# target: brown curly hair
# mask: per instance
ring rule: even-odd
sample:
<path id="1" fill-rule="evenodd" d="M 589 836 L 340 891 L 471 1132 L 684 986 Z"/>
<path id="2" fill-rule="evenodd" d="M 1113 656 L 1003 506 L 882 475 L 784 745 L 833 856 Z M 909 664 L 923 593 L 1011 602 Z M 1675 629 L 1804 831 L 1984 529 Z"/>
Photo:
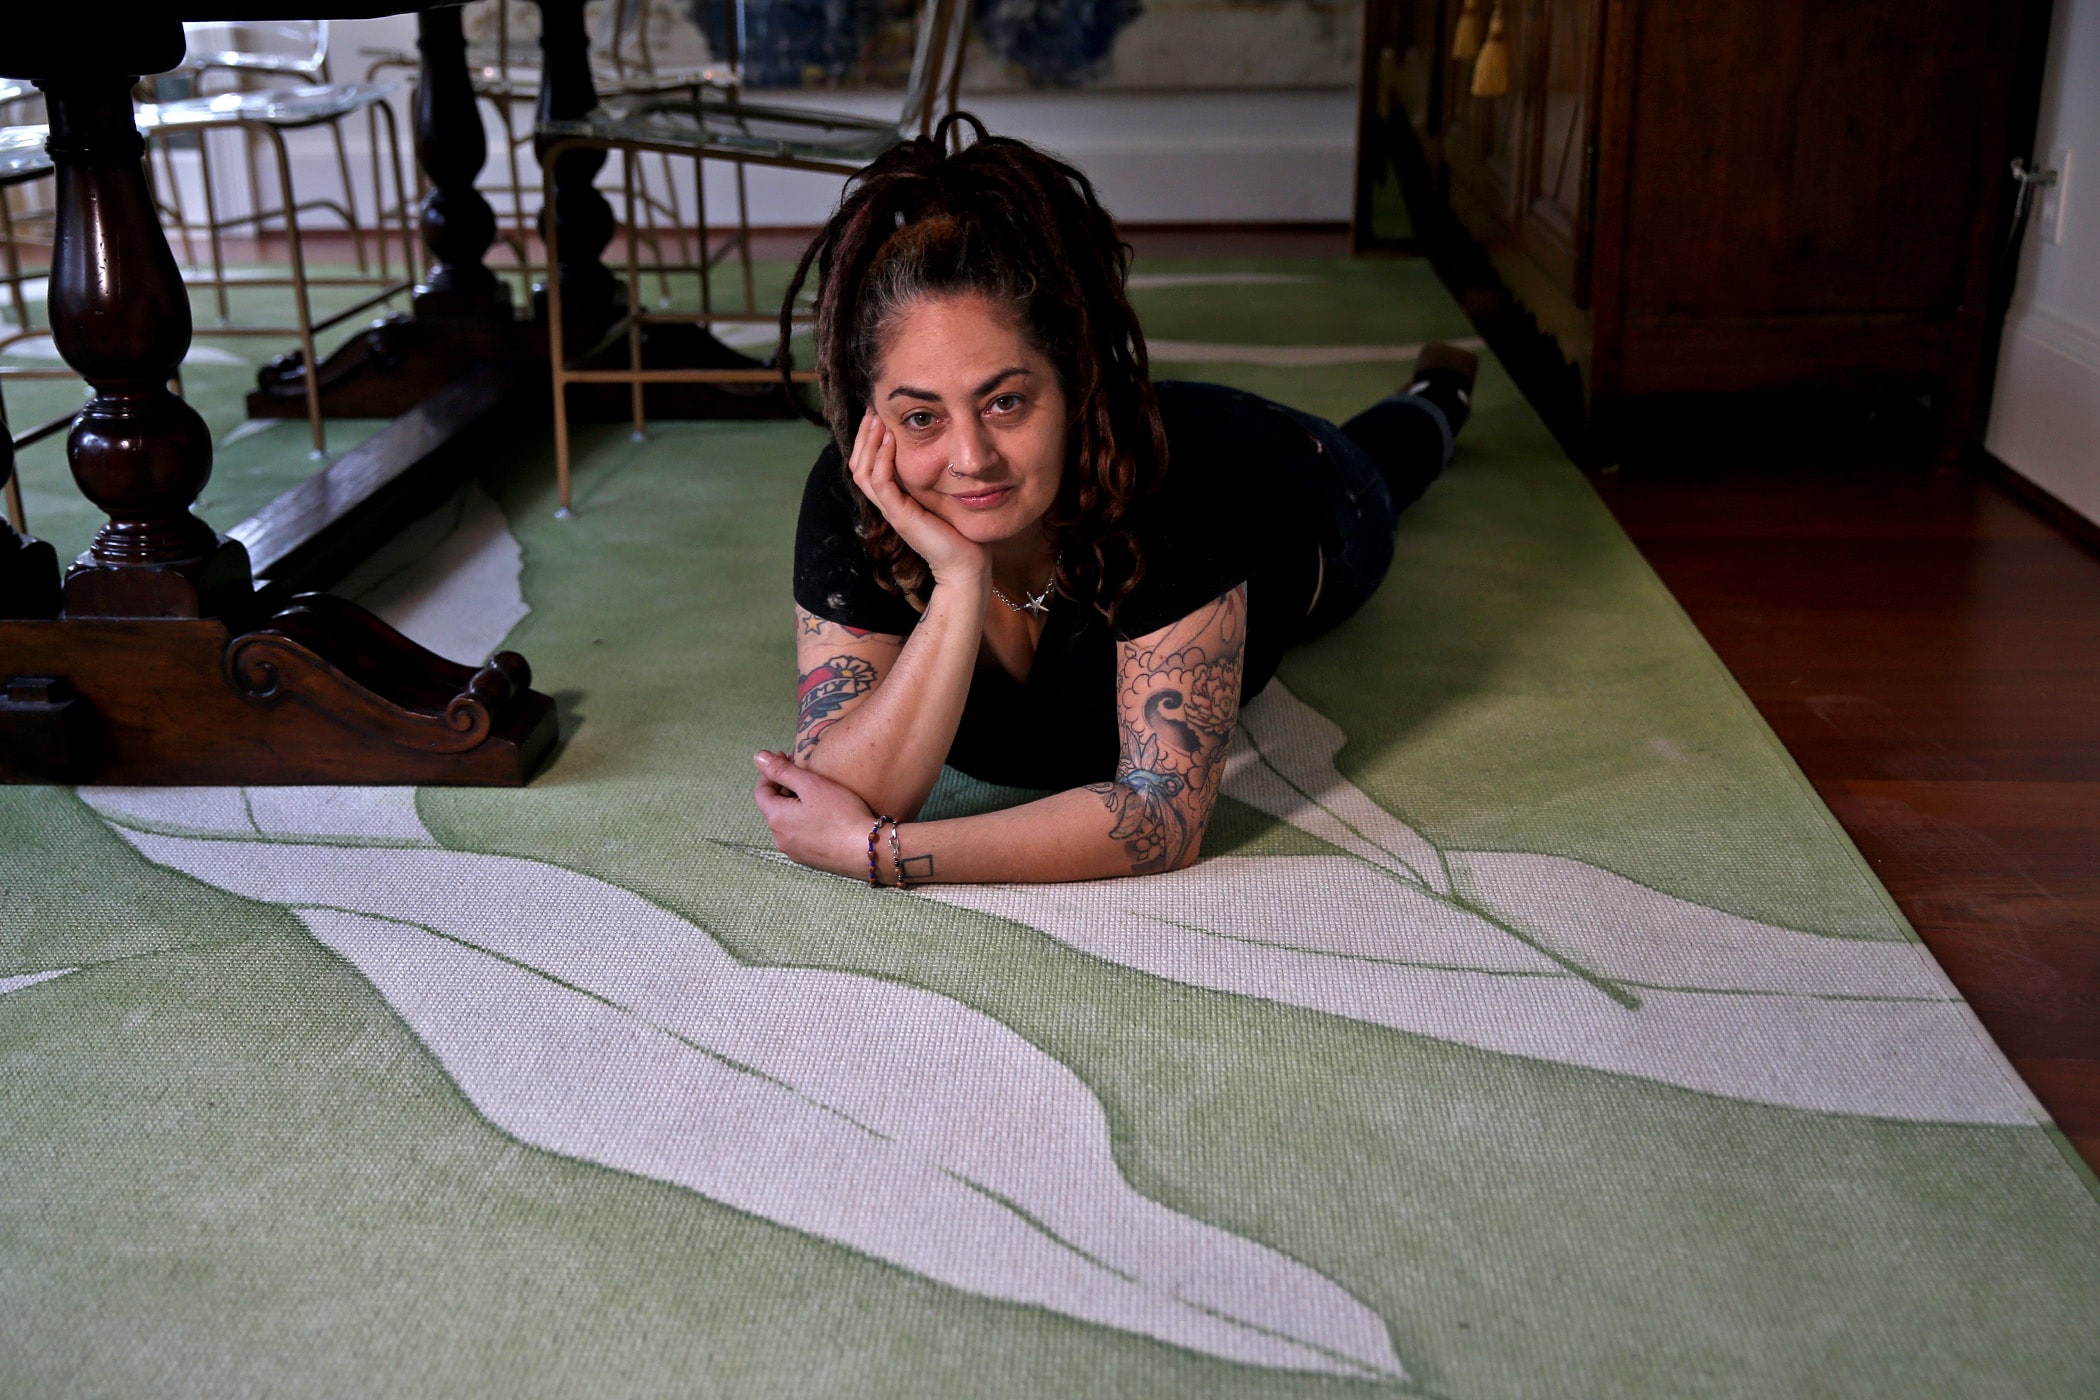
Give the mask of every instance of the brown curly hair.
<path id="1" fill-rule="evenodd" d="M 1108 619 L 1142 577 L 1145 563 L 1127 524 L 1128 513 L 1157 483 L 1167 466 L 1167 447 L 1143 335 L 1124 290 L 1131 254 L 1085 176 L 1072 166 L 1019 140 L 988 135 L 976 117 L 955 112 L 930 134 L 905 141 L 851 177 L 837 210 L 801 257 L 782 304 L 779 364 L 787 378 L 792 310 L 813 266 L 816 273 L 816 373 L 826 412 L 804 414 L 830 430 L 843 458 L 849 457 L 886 341 L 907 309 L 922 298 L 975 294 L 1013 311 L 1028 342 L 1057 368 L 1072 416 L 1063 481 L 1047 519 L 1056 556 L 1055 586 L 1065 596 L 1090 602 Z M 926 566 L 847 476 L 878 583 L 892 591 L 923 600 L 930 580 Z M 962 122 L 975 130 L 971 143 L 951 142 Z"/>

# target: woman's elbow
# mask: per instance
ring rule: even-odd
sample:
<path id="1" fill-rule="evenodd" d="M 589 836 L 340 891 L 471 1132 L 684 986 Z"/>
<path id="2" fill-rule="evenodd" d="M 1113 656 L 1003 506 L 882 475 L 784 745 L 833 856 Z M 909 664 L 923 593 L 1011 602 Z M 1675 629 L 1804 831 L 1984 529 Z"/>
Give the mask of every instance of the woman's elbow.
<path id="1" fill-rule="evenodd" d="M 1178 871 L 1191 867 L 1199 861 L 1211 813 L 1207 808 L 1189 814 L 1185 822 L 1186 838 L 1164 867 L 1169 871 Z"/>

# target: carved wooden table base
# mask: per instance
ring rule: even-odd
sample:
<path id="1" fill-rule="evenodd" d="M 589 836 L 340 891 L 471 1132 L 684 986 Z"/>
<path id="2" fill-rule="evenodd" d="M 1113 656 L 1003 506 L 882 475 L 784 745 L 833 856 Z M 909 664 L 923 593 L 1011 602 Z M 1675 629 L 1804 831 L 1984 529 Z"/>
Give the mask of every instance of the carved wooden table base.
<path id="1" fill-rule="evenodd" d="M 152 205 L 131 113 L 132 73 L 103 67 L 93 43 L 0 53 L 0 72 L 25 66 L 48 98 L 57 210 L 49 298 L 53 341 L 94 391 L 67 439 L 75 482 L 109 519 L 60 581 L 50 547 L 0 530 L 0 781 L 94 781 L 124 783 L 523 783 L 557 737 L 553 702 L 533 689 L 524 659 L 506 652 L 478 670 L 436 657 L 353 604 L 312 594 L 271 616 L 260 617 L 247 550 L 190 513 L 210 474 L 212 443 L 200 417 L 165 387 L 191 340 L 188 299 Z M 180 7 L 170 5 L 125 40 L 133 71 L 170 66 L 181 52 Z M 468 271 L 453 290 L 471 300 L 478 284 Z M 472 216 L 451 225 L 471 235 Z"/>

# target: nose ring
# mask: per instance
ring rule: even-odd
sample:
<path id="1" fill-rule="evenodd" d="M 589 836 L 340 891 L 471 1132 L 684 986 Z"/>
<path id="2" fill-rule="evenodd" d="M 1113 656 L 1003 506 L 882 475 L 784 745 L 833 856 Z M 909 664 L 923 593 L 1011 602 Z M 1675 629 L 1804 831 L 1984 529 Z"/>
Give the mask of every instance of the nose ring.
<path id="1" fill-rule="evenodd" d="M 952 461 L 946 465 L 946 470 L 949 475 L 960 478 L 964 475 L 956 467 Z"/>

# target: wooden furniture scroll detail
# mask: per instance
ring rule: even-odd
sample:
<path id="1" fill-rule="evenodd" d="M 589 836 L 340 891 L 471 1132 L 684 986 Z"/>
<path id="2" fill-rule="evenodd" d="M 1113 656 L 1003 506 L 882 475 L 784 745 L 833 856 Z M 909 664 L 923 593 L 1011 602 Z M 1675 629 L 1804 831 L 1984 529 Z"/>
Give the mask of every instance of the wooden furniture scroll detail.
<path id="1" fill-rule="evenodd" d="M 505 654 L 479 670 L 438 658 L 350 603 L 309 595 L 271 618 L 258 617 L 247 551 L 190 513 L 210 474 L 211 440 L 200 417 L 165 387 L 190 342 L 189 306 L 146 186 L 126 74 L 86 70 L 39 78 L 50 106 L 58 207 L 50 296 L 56 345 L 94 391 L 67 440 L 72 471 L 83 492 L 110 516 L 87 552 L 67 570 L 55 607 L 30 606 L 39 552 L 8 531 L 0 555 L 0 627 L 0 780 L 258 784 L 335 782 L 521 784 L 555 740 L 553 701 L 533 691 L 523 658 Z"/>
<path id="2" fill-rule="evenodd" d="M 530 668 L 514 653 L 502 653 L 481 669 L 463 666 L 431 654 L 351 604 L 314 594 L 248 631 L 219 619 L 56 619 L 0 622 L 0 655 L 37 671 L 5 677 L 6 703 L 0 705 L 0 781 L 165 784 L 312 784 L 520 785 L 549 751 L 557 735 L 553 701 L 530 687 Z M 56 683 L 75 713 L 55 716 L 49 687 Z"/>

